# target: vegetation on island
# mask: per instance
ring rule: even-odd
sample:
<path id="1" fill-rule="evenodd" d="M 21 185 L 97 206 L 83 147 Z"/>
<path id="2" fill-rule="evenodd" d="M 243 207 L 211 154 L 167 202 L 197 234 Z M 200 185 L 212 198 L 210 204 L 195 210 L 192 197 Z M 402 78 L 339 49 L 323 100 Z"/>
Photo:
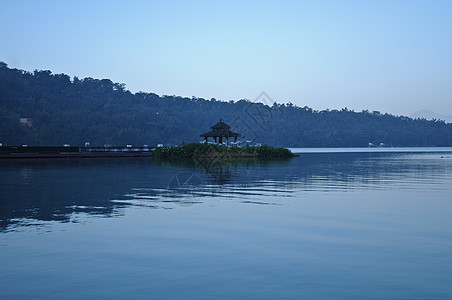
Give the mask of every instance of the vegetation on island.
<path id="1" fill-rule="evenodd" d="M 224 159 L 247 158 L 291 158 L 297 156 L 288 149 L 280 147 L 270 147 L 266 145 L 258 146 L 232 147 L 222 146 L 215 144 L 193 143 L 172 147 L 157 147 L 152 153 L 152 158 L 165 159 L 184 159 L 188 158 L 207 159 Z"/>
<path id="2" fill-rule="evenodd" d="M 414 119 L 385 113 L 365 111 L 357 112 L 347 109 L 317 111 L 305 106 L 301 107 L 288 103 L 258 103 L 245 99 L 240 100 L 220 101 L 213 98 L 209 100 L 195 97 L 189 98 L 142 92 L 133 93 L 127 90 L 124 84 L 115 83 L 108 79 L 79 78 L 61 74 L 53 74 L 49 70 L 31 72 L 10 68 L 0 61 L 0 143 L 11 146 L 26 144 L 30 145 L 59 146 L 66 144 L 77 147 L 89 141 L 92 146 L 115 145 L 177 145 L 188 139 L 192 142 L 200 141 L 199 135 L 209 130 L 210 126 L 222 118 L 231 126 L 231 130 L 240 133 L 242 144 L 248 139 L 252 145 L 259 143 L 274 146 L 297 147 L 360 147 L 381 143 L 394 146 L 452 146 L 452 125 L 439 120 Z"/>

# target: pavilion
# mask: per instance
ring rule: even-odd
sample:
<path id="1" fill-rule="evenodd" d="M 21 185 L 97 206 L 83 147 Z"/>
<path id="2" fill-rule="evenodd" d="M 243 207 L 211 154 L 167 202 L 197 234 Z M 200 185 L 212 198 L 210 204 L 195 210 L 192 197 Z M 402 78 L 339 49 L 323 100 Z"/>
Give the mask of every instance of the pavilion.
<path id="1" fill-rule="evenodd" d="M 237 142 L 237 138 L 241 135 L 237 133 L 230 130 L 231 127 L 225 123 L 224 123 L 223 119 L 220 119 L 219 122 L 212 126 L 211 127 L 212 130 L 206 133 L 200 135 L 200 136 L 205 138 L 205 142 L 207 143 L 209 137 L 212 137 L 215 143 L 217 143 L 217 137 L 218 139 L 219 144 L 223 144 L 223 139 L 225 139 L 227 145 L 229 142 L 229 138 L 234 138 L 234 142 Z"/>

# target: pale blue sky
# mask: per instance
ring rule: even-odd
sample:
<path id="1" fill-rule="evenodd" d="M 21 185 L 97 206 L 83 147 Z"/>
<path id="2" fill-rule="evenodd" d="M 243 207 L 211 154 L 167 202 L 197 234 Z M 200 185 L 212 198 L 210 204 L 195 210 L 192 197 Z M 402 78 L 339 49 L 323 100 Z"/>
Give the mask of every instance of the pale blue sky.
<path id="1" fill-rule="evenodd" d="M 0 34 L 1 38 L 0 59 L 11 66 L 27 70 L 45 69 L 80 77 L 108 78 L 123 83 L 132 91 L 143 91 L 169 95 L 192 96 L 225 100 L 254 99 L 263 91 L 278 102 L 288 102 L 317 109 L 348 107 L 359 111 L 365 109 L 407 115 L 424 108 L 444 114 L 452 115 L 452 1 L 209 1 L 165 1 L 159 2 L 137 1 L 45 1 L 1 0 Z"/>

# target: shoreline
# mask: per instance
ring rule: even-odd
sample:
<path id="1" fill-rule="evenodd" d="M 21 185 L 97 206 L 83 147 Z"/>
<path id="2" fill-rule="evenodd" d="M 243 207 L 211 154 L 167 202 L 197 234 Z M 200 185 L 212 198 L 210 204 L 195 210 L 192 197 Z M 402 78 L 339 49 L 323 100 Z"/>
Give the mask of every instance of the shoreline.
<path id="1" fill-rule="evenodd" d="M 77 158 L 108 158 L 137 157 L 151 157 L 152 151 L 147 147 L 136 147 L 132 148 L 124 147 L 78 147 L 44 146 L 2 146 L 0 149 L 0 160 L 40 159 L 57 159 L 64 158 L 68 159 Z"/>
<path id="2" fill-rule="evenodd" d="M 62 159 L 67 158 L 65 159 L 86 158 L 111 158 L 144 157 L 150 157 L 152 156 L 151 152 L 121 152 L 119 153 L 57 153 L 53 154 L 47 153 L 18 153 L 4 154 L 0 154 L 0 160 L 9 160 L 32 159 L 50 159 L 48 158 Z"/>

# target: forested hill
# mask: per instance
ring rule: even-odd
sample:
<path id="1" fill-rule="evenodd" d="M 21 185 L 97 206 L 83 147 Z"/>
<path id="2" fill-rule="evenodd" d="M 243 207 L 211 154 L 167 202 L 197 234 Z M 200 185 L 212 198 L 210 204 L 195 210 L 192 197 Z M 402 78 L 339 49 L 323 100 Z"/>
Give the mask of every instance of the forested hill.
<path id="1" fill-rule="evenodd" d="M 161 96 L 151 93 L 130 93 L 123 84 L 113 83 L 110 79 L 72 78 L 64 74 L 53 74 L 49 71 L 38 71 L 30 72 L 10 68 L 4 63 L 0 63 L 0 142 L 4 145 L 60 145 L 64 144 L 83 145 L 86 141 L 98 146 L 106 144 L 117 145 L 134 144 L 132 145 L 180 144 L 184 138 L 194 142 L 201 141 L 199 135 L 206 132 L 221 118 L 227 123 L 232 126 L 232 130 L 242 134 L 242 139 L 274 146 L 301 147 L 339 147 L 366 146 L 370 143 L 377 145 L 381 143 L 396 146 L 452 146 L 452 124 L 447 124 L 442 121 L 429 121 L 422 119 L 413 119 L 368 111 L 356 112 L 345 109 L 317 111 L 307 107 L 300 107 L 290 104 L 273 104 L 269 106 L 244 100 L 224 102 L 213 99 L 185 98 L 174 96 Z"/>

